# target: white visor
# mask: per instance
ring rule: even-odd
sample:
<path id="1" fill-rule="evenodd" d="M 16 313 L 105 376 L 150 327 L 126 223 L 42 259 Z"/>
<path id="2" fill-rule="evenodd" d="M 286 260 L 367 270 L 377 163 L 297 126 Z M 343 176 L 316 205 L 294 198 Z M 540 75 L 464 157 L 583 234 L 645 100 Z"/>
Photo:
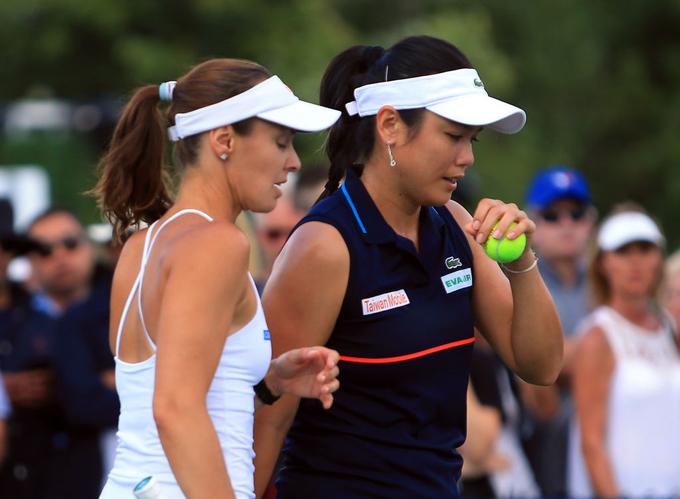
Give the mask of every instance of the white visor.
<path id="1" fill-rule="evenodd" d="M 488 96 L 483 84 L 475 69 L 460 69 L 442 73 L 418 77 L 381 82 L 358 87 L 354 92 L 355 101 L 346 104 L 346 109 L 350 115 L 368 116 L 377 114 L 380 108 L 386 105 L 392 105 L 396 110 L 407 109 L 425 108 L 438 115 L 461 124 L 475 126 L 486 126 L 500 132 L 510 134 L 518 132 L 522 129 L 526 121 L 526 114 L 522 109 Z"/>
<path id="2" fill-rule="evenodd" d="M 661 247 L 665 242 L 664 238 L 655 222 L 646 214 L 638 212 L 623 212 L 613 216 L 604 222 L 600 229 L 597 240 L 599 248 L 604 251 L 614 251 L 630 243 L 637 242 L 649 242 Z"/>
<path id="3" fill-rule="evenodd" d="M 298 131 L 311 132 L 323 130 L 333 125 L 340 115 L 340 111 L 302 101 L 275 75 L 244 92 L 228 99 L 187 113 L 176 113 L 175 118 L 175 125 L 168 129 L 169 140 L 175 141 L 250 118 L 257 117 Z"/>

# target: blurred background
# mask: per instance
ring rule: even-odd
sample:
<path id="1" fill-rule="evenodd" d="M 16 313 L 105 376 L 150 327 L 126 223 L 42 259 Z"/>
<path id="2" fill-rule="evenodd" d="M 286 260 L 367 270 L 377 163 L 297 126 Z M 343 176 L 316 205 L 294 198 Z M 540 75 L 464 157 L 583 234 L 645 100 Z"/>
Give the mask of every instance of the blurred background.
<path id="1" fill-rule="evenodd" d="M 570 164 L 582 170 L 592 185 L 593 197 L 600 213 L 623 199 L 637 200 L 662 222 L 672 249 L 680 242 L 680 225 L 672 223 L 680 208 L 680 46 L 680 2 L 673 0 L 590 1 L 584 0 L 555 1 L 347 0 L 198 0 L 188 1 L 112 0 L 3 0 L 0 4 L 0 162 L 0 194 L 24 197 L 15 206 L 56 204 L 74 210 L 85 223 L 101 221 L 93 200 L 82 194 L 94 184 L 96 163 L 110 136 L 116 118 L 132 87 L 175 79 L 191 65 L 211 57 L 237 57 L 257 60 L 282 77 L 303 98 L 318 101 L 318 83 L 328 61 L 340 50 L 356 43 L 389 45 L 409 34 L 429 34 L 447 39 L 460 47 L 478 69 L 490 93 L 525 108 L 529 125 L 516 137 L 483 133 L 476 148 L 476 162 L 466 186 L 473 197 L 489 196 L 522 202 L 528 180 L 537 169 L 551 163 Z M 323 162 L 322 135 L 296 139 L 304 163 Z"/>
<path id="2" fill-rule="evenodd" d="M 98 162 L 108 143 L 120 111 L 135 87 L 176 79 L 192 65 L 213 57 L 247 58 L 263 64 L 289 84 L 301 98 L 317 103 L 320 78 L 332 57 L 353 44 L 391 45 L 407 35 L 428 34 L 457 44 L 477 68 L 490 94 L 526 109 L 528 124 L 517 137 L 483 132 L 475 149 L 476 162 L 453 196 L 471 210 L 480 197 L 493 197 L 523 205 L 530 180 L 548 164 L 572 165 L 586 176 L 544 176 L 541 191 L 553 190 L 537 209 L 534 245 L 542 259 L 539 267 L 558 306 L 571 353 L 578 346 L 577 323 L 591 311 L 584 255 L 598 211 L 602 216 L 624 200 L 637 202 L 662 224 L 668 255 L 680 246 L 680 167 L 680 0 L 237 0 L 0 0 L 0 497 L 20 499 L 89 499 L 97 497 L 113 457 L 119 409 L 108 337 L 110 277 L 120 247 L 111 243 L 111 228 L 103 224 L 93 198 L 84 194 L 94 186 Z M 514 382 L 498 358 L 479 341 L 468 405 L 473 422 L 487 420 L 488 425 L 469 432 L 468 443 L 489 442 L 484 453 L 467 446 L 464 492 L 470 496 L 565 497 L 567 436 L 572 436 L 571 372 L 566 366 L 557 385 L 538 390 Z M 299 134 L 295 141 L 304 166 L 271 213 L 248 216 L 242 227 L 253 241 L 250 268 L 261 289 L 288 234 L 317 197 L 325 180 L 324 134 Z M 626 428 L 622 440 L 650 431 L 670 454 L 652 449 L 647 440 L 634 455 L 654 466 L 669 464 L 671 478 L 680 476 L 675 455 L 679 443 L 680 339 L 676 348 L 669 342 L 675 379 L 659 361 L 659 380 L 676 384 L 653 404 L 634 398 L 632 404 L 649 408 L 653 417 L 638 418 L 643 430 Z M 669 261 L 663 304 L 680 324 L 680 253 Z M 660 280 L 653 274 L 640 299 L 653 311 Z M 31 242 L 18 237 L 36 215 L 53 206 L 65 208 L 42 215 L 28 230 Z M 647 241 L 646 251 L 661 261 L 664 254 L 658 241 Z M 636 467 L 631 475 L 655 484 Z M 574 188 L 590 184 L 592 198 Z M 608 401 L 594 397 L 595 411 Z M 584 385 L 599 385 L 583 374 Z"/>

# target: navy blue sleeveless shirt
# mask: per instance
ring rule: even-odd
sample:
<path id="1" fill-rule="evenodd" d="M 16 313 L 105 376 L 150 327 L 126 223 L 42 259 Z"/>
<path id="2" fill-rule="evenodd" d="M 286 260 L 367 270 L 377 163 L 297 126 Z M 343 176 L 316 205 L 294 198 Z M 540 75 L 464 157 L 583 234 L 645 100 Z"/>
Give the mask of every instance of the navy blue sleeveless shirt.
<path id="1" fill-rule="evenodd" d="M 326 412 L 316 400 L 303 399 L 284 445 L 284 463 L 277 482 L 279 499 L 321 497 L 325 499 L 376 498 L 449 498 L 458 496 L 457 485 L 463 461 L 455 449 L 464 442 L 466 426 L 466 394 L 473 337 L 472 289 L 473 284 L 472 255 L 466 238 L 446 207 L 422 207 L 419 221 L 419 251 L 410 240 L 397 235 L 385 221 L 358 177 L 351 170 L 340 190 L 317 204 L 301 222 L 318 221 L 330 224 L 340 232 L 349 250 L 350 262 L 349 280 L 339 316 L 326 346 L 340 352 L 340 388 L 335 394 L 333 407 Z M 316 292 L 324 292 L 321 282 Z"/>

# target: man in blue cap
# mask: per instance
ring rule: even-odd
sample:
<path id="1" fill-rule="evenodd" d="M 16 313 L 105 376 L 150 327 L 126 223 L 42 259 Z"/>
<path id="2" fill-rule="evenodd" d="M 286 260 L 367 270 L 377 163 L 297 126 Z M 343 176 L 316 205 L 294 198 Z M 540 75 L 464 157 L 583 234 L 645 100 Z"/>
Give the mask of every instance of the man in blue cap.
<path id="1" fill-rule="evenodd" d="M 539 257 L 539 270 L 556 304 L 566 338 L 565 366 L 557 384 L 550 387 L 537 387 L 524 385 L 523 391 L 525 403 L 533 415 L 533 432 L 527 444 L 527 453 L 534 469 L 536 479 L 545 496 L 565 496 L 567 492 L 566 473 L 568 430 L 573 411 L 567 383 L 573 342 L 569 340 L 574 334 L 580 320 L 587 315 L 589 304 L 586 270 L 586 256 L 588 243 L 592 234 L 596 216 L 587 182 L 580 172 L 571 167 L 556 165 L 541 169 L 534 177 L 527 192 L 526 209 L 537 225 L 532 244 Z"/>

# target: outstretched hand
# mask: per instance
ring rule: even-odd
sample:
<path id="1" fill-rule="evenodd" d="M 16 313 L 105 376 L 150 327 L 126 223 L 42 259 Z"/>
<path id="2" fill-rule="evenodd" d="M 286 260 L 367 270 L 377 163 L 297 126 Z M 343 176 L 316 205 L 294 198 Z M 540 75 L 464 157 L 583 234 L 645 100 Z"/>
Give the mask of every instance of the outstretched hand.
<path id="1" fill-rule="evenodd" d="M 268 384 L 277 394 L 289 393 L 298 397 L 317 398 L 321 401 L 325 409 L 329 409 L 333 402 L 333 394 L 339 387 L 339 382 L 337 378 L 339 371 L 337 364 L 339 360 L 339 352 L 323 347 L 318 346 L 295 349 L 288 351 L 273 360 L 268 375 Z"/>

